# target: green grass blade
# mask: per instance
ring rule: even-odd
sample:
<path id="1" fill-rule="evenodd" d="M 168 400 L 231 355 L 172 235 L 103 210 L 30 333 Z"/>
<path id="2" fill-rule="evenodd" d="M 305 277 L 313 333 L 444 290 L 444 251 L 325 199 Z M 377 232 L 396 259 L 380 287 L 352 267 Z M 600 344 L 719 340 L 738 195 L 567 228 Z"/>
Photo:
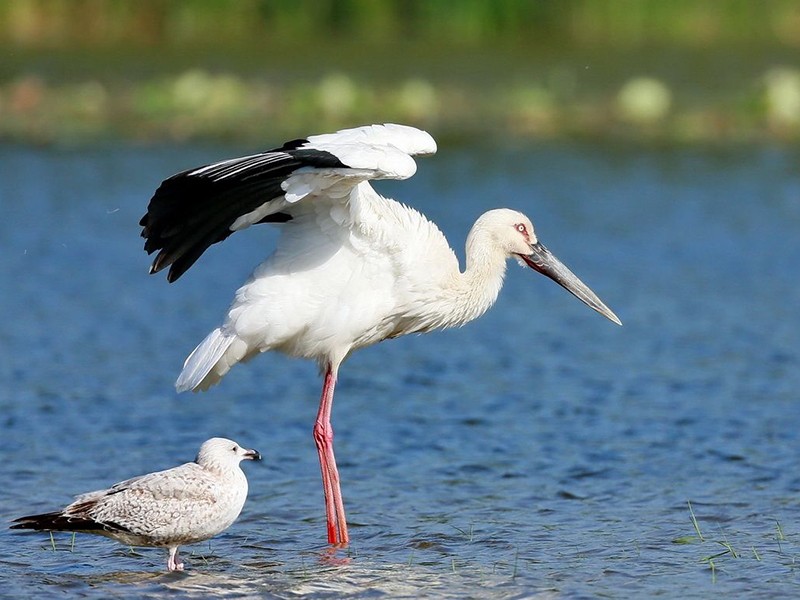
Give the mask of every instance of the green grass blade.
<path id="1" fill-rule="evenodd" d="M 696 532 L 698 536 L 701 541 L 706 541 L 701 531 L 697 520 L 692 508 L 691 502 L 687 500 L 687 504 L 689 509 L 692 523 Z"/>

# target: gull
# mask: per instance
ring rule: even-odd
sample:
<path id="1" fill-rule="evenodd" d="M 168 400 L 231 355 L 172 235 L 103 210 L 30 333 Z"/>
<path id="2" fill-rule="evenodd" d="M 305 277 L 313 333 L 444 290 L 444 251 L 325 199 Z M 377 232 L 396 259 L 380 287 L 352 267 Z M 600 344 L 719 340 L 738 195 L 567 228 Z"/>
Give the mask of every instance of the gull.
<path id="1" fill-rule="evenodd" d="M 313 432 L 322 474 L 329 544 L 345 545 L 349 539 L 340 482 L 333 449 L 332 402 L 340 365 L 352 352 L 390 338 L 463 325 L 481 315 L 492 306 L 501 290 L 508 258 L 549 277 L 606 318 L 621 325 L 619 318 L 579 279 L 539 241 L 530 218 L 513 209 L 493 209 L 478 217 L 467 238 L 464 270 L 438 227 L 413 208 L 379 195 L 369 183 L 375 179 L 407 179 L 417 171 L 413 156 L 434 154 L 436 141 L 426 132 L 408 126 L 389 124 L 360 127 L 291 141 L 271 151 L 226 160 L 180 172 L 161 182 L 140 222 L 147 254 L 157 253 L 149 272 L 155 273 L 169 267 L 167 280 L 174 283 L 210 246 L 256 223 L 280 224 L 282 232 L 274 252 L 256 268 L 249 280 L 237 291 L 223 324 L 211 332 L 190 354 L 176 383 L 177 391 L 204 390 L 216 383 L 236 364 L 270 350 L 316 361 L 325 379 Z"/>
<path id="2" fill-rule="evenodd" d="M 244 448 L 227 438 L 211 438 L 202 444 L 195 460 L 173 468 L 144 475 L 120 482 L 107 489 L 90 492 L 77 496 L 73 502 L 61 510 L 18 518 L 10 529 L 29 529 L 43 531 L 66 531 L 103 535 L 130 546 L 165 547 L 169 549 L 168 571 L 183 571 L 184 565 L 178 558 L 178 546 L 207 540 L 225 530 L 238 518 L 248 493 L 248 483 L 239 463 L 243 460 L 261 460 L 258 451 Z"/>

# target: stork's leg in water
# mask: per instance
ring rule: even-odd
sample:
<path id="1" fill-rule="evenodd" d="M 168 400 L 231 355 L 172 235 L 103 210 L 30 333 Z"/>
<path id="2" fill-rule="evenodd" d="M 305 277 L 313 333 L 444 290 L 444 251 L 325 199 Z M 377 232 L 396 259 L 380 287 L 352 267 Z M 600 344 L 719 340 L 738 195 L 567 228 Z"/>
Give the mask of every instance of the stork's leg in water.
<path id="1" fill-rule="evenodd" d="M 338 471 L 333 450 L 333 429 L 330 421 L 336 378 L 336 371 L 329 365 L 325 375 L 320 405 L 313 431 L 321 468 L 325 500 L 328 538 L 329 543 L 339 545 L 347 544 L 349 540 Z"/>

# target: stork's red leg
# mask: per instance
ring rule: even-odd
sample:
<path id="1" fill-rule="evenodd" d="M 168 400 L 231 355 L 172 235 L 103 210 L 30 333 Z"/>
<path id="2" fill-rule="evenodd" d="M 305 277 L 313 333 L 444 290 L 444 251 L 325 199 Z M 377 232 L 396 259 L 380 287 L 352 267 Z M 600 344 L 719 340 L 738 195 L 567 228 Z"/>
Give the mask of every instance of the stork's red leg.
<path id="1" fill-rule="evenodd" d="M 320 405 L 313 431 L 320 462 L 325 499 L 328 539 L 329 543 L 339 545 L 347 544 L 349 540 L 338 471 L 333 450 L 333 429 L 330 421 L 336 378 L 336 374 L 330 365 L 326 371 Z"/>

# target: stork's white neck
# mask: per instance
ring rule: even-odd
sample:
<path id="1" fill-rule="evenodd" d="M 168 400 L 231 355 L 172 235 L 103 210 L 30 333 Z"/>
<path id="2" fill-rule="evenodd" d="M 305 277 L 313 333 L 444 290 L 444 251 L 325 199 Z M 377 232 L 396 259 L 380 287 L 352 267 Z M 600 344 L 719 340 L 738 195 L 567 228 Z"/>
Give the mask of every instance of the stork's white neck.
<path id="1" fill-rule="evenodd" d="M 464 271 L 455 274 L 453 285 L 448 287 L 446 304 L 449 304 L 449 315 L 445 318 L 447 327 L 462 325 L 481 316 L 494 304 L 502 287 L 506 270 L 507 254 L 499 249 L 488 231 L 477 226 L 471 230 L 466 242 L 466 266 Z"/>

